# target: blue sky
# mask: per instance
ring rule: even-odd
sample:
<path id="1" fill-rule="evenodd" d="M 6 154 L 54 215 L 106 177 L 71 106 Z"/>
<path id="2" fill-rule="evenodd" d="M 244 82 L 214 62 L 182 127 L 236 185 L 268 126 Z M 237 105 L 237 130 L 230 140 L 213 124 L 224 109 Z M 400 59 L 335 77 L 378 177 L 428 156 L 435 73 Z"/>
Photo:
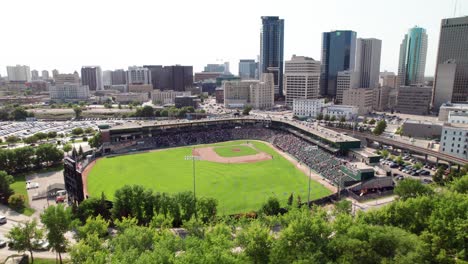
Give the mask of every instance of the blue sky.
<path id="1" fill-rule="evenodd" d="M 374 37 L 382 40 L 381 70 L 397 71 L 399 45 L 408 29 L 416 25 L 426 28 L 429 40 L 426 73 L 427 77 L 434 74 L 441 18 L 454 17 L 455 1 L 459 2 L 456 16 L 468 16 L 468 0 L 454 0 L 333 0 L 319 1 L 315 0 L 265 1 L 244 0 L 228 1 L 203 0 L 189 1 L 98 0 L 4 0 L 0 5 L 2 12 L 0 19 L 1 32 L 0 49 L 0 75 L 6 75 L 6 65 L 25 64 L 40 71 L 46 69 L 50 71 L 55 68 L 63 72 L 79 71 L 82 65 L 100 65 L 104 70 L 122 68 L 132 65 L 155 64 L 169 65 L 174 64 L 194 65 L 194 71 L 201 71 L 205 64 L 226 61 L 231 62 L 231 70 L 236 74 L 238 59 L 255 59 L 259 53 L 260 16 L 275 15 L 285 19 L 285 61 L 294 54 L 309 56 L 320 61 L 321 33 L 325 31 L 344 29 L 354 30 L 360 38 Z"/>

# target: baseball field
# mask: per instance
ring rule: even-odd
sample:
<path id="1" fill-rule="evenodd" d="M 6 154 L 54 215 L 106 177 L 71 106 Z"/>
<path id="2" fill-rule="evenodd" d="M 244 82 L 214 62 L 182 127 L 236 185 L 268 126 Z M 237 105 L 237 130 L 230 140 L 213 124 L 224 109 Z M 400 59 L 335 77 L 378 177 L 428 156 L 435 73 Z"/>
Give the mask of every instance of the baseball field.
<path id="1" fill-rule="evenodd" d="M 168 149 L 149 152 L 102 158 L 98 160 L 87 176 L 87 190 L 90 196 L 99 196 L 103 191 L 109 199 L 113 199 L 115 191 L 125 185 L 138 184 L 152 189 L 157 192 L 175 193 L 185 191 L 193 191 L 193 174 L 192 160 L 187 160 L 186 156 L 197 155 L 200 159 L 195 162 L 196 195 L 214 198 L 218 200 L 218 211 L 220 215 L 246 212 L 259 209 L 264 202 L 271 196 L 276 196 L 284 206 L 290 194 L 294 193 L 295 201 L 300 194 L 302 202 L 307 201 L 308 177 L 294 165 L 271 147 L 262 142 L 246 140 Z M 311 199 L 319 198 L 332 193 L 326 188 L 312 180 L 311 186 Z"/>

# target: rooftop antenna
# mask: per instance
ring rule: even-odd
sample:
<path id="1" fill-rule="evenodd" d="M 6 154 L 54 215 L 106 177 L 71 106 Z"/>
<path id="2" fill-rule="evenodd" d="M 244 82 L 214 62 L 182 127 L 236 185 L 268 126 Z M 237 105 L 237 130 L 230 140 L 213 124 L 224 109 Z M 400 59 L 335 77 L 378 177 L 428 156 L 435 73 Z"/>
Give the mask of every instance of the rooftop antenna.
<path id="1" fill-rule="evenodd" d="M 457 6 L 458 4 L 458 0 L 455 0 L 454 12 L 453 17 L 456 17 Z"/>

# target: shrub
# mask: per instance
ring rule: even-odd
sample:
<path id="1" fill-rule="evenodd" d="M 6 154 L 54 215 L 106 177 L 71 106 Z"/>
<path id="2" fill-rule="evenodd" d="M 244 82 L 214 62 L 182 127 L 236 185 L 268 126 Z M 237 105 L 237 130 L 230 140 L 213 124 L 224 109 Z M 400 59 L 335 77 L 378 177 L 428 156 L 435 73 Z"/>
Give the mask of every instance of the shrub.
<path id="1" fill-rule="evenodd" d="M 15 210 L 20 210 L 24 208 L 25 206 L 25 198 L 23 195 L 19 194 L 13 194 L 13 195 L 9 197 L 8 202 L 10 207 Z"/>

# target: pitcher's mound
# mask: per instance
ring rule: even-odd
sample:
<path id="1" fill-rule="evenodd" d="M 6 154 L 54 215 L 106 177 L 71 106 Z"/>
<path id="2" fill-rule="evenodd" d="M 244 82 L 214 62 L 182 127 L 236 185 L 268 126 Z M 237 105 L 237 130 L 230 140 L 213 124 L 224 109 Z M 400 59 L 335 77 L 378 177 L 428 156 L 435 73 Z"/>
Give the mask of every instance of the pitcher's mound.
<path id="1" fill-rule="evenodd" d="M 192 155 L 200 156 L 202 160 L 221 163 L 250 163 L 268 160 L 272 159 L 272 156 L 264 152 L 260 152 L 254 155 L 250 155 L 234 157 L 224 157 L 220 156 L 215 152 L 213 147 L 205 147 L 201 148 L 196 148 L 192 150 Z M 240 149 L 233 148 L 232 151 L 240 151 Z"/>

